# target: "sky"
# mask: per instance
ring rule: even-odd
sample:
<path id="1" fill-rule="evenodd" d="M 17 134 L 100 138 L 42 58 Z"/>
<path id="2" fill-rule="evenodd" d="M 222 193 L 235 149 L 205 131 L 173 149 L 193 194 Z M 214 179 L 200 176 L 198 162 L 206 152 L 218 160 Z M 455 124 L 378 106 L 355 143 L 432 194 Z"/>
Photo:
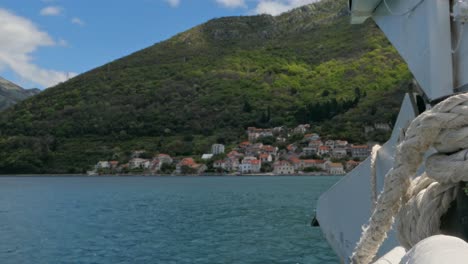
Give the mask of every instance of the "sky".
<path id="1" fill-rule="evenodd" d="M 293 8 L 318 1 L 316 0 L 1 0 L 0 5 L 0 76 L 9 80 L 25 88 L 37 88 L 44 89 L 55 85 L 79 74 L 162 41 L 202 23 L 210 19 L 227 16 L 266 14 L 277 15 Z"/>

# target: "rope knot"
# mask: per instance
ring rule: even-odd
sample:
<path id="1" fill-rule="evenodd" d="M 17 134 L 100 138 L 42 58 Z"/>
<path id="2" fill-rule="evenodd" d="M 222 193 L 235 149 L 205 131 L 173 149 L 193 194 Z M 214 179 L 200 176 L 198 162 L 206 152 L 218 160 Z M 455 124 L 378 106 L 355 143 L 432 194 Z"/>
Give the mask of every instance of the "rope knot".
<path id="1" fill-rule="evenodd" d="M 468 92 L 450 97 L 415 118 L 406 131 L 403 141 L 397 146 L 393 168 L 386 174 L 383 190 L 379 197 L 373 213 L 369 221 L 368 227 L 364 230 L 352 256 L 352 263 L 367 264 L 372 261 L 393 223 L 395 215 L 398 219 L 397 224 L 399 231 L 398 236 L 401 244 L 407 248 L 411 247 L 421 240 L 430 236 L 439 234 L 440 218 L 447 210 L 456 196 L 458 181 L 468 181 L 468 154 Z M 417 171 L 422 164 L 427 152 L 432 147 L 438 152 L 430 156 L 425 161 L 426 172 L 416 178 Z"/>

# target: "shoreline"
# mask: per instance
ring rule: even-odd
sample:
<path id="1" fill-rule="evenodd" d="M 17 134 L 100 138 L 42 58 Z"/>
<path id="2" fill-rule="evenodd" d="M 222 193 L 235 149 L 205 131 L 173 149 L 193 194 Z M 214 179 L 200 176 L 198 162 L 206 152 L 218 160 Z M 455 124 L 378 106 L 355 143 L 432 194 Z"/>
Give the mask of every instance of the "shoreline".
<path id="1" fill-rule="evenodd" d="M 265 174 L 244 174 L 240 175 L 230 174 L 211 174 L 189 175 L 181 175 L 159 174 L 120 174 L 98 175 L 76 174 L 10 174 L 0 174 L 0 178 L 17 177 L 25 177 L 23 178 L 32 177 L 62 177 L 66 178 L 81 177 L 101 178 L 120 177 L 287 177 L 291 176 L 296 177 L 316 177 L 345 176 L 343 175 L 317 174 L 288 174 L 290 175 L 272 174 L 267 173 Z"/>

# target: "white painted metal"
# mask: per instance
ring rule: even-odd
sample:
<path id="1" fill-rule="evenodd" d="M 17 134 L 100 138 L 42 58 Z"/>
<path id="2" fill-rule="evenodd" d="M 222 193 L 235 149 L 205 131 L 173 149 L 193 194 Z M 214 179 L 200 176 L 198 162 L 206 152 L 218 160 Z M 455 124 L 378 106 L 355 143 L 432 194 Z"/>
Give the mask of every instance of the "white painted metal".
<path id="1" fill-rule="evenodd" d="M 452 264 L 466 264 L 468 257 L 468 245 L 466 242 L 459 238 L 441 235 L 436 235 L 423 240 L 417 244 L 409 251 L 406 254 L 400 261 L 394 263 L 419 264 L 439 264 L 443 263 Z"/>
<path id="2" fill-rule="evenodd" d="M 406 252 L 405 248 L 401 247 L 396 247 L 372 264 L 400 264 L 401 259 L 405 256 Z"/>
<path id="3" fill-rule="evenodd" d="M 319 198 L 317 206 L 317 219 L 319 220 L 320 226 L 328 241 L 343 263 L 348 263 L 347 259 L 351 254 L 360 237 L 362 230 L 362 225 L 368 221 L 371 211 L 370 161 L 370 157 L 354 170 L 347 175 Z M 383 180 L 387 172 L 392 166 L 395 147 L 402 132 L 415 117 L 415 112 L 408 95 L 405 98 L 391 138 L 379 151 L 377 162 L 377 174 L 378 192 L 380 192 L 383 186 Z M 382 247 L 379 256 L 380 256 L 399 245 L 393 232 L 390 232 L 388 238 Z"/>
<path id="4" fill-rule="evenodd" d="M 381 4 L 375 11 L 373 18 L 407 63 L 415 78 L 430 100 L 447 96 L 453 94 L 454 85 L 453 84 L 451 27 L 450 22 L 450 2 L 446 0 L 416 0 L 386 0 L 391 11 L 401 13 L 414 7 L 417 6 L 415 10 L 403 16 L 392 15 L 386 6 Z"/>
<path id="5" fill-rule="evenodd" d="M 454 69 L 454 82 L 456 88 L 462 87 L 468 84 L 468 24 L 465 24 L 465 26 L 459 25 L 461 24 L 456 24 L 453 29 L 453 43 L 461 42 L 458 45 L 458 50 L 453 57 L 454 63 L 453 61 Z M 465 87 L 464 91 L 468 90 L 468 87 Z M 454 49 L 457 45 L 458 44 L 454 44 Z M 461 35 L 461 41 L 458 40 Z"/>
<path id="6" fill-rule="evenodd" d="M 430 100 L 434 100 L 450 95 L 459 90 L 468 91 L 468 31 L 468 26 L 463 25 L 460 18 L 454 22 L 450 15 L 450 5 L 452 1 L 446 0 L 350 0 L 351 18 L 352 23 L 363 23 L 367 18 L 372 17 L 398 51 L 409 67 L 419 85 Z M 371 212 L 370 161 L 369 158 L 319 198 L 317 209 L 317 218 L 328 241 L 343 263 L 348 263 L 347 259 L 351 254 L 361 234 L 363 224 L 367 223 Z M 408 96 L 406 96 L 391 138 L 379 151 L 377 158 L 377 186 L 379 193 L 383 186 L 384 177 L 393 165 L 393 158 L 399 134 L 415 117 L 415 112 Z M 382 255 L 398 245 L 394 233 L 390 232 L 389 237 L 381 248 L 378 257 Z"/>
<path id="7" fill-rule="evenodd" d="M 411 71 L 430 100 L 452 95 L 456 88 L 464 87 L 468 90 L 468 31 L 468 26 L 462 26 L 463 21 L 459 19 L 454 22 L 450 15 L 450 7 L 451 1 L 447 0 L 352 0 L 350 5 L 351 11 L 351 23 L 363 23 L 369 17 L 373 18 L 407 63 Z M 453 54 L 451 50 L 459 46 L 459 51 Z M 462 40 L 458 41 L 461 35 Z"/>

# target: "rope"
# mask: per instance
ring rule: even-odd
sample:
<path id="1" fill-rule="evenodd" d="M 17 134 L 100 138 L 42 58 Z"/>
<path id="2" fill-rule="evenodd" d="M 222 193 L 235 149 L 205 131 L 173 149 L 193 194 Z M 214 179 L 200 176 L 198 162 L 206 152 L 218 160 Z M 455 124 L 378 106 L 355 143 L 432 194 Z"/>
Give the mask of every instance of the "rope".
<path id="1" fill-rule="evenodd" d="M 376 145 L 372 148 L 371 157 L 371 167 L 370 165 L 371 171 L 371 209 L 374 210 L 377 203 L 378 194 L 377 187 L 377 174 L 376 163 L 378 156 L 378 151 L 379 151 L 381 147 L 380 145 Z"/>
<path id="2" fill-rule="evenodd" d="M 363 228 L 362 236 L 356 247 L 352 257 L 352 264 L 367 264 L 372 261 L 384 240 L 398 212 L 400 220 L 397 225 L 400 229 L 399 237 L 403 246 L 410 248 L 415 242 L 439 233 L 440 217 L 446 210 L 455 197 L 458 181 L 468 181 L 468 174 L 463 173 L 468 170 L 468 163 L 465 159 L 466 149 L 468 149 L 468 92 L 447 98 L 430 110 L 423 113 L 413 120 L 405 134 L 404 140 L 397 146 L 393 168 L 387 174 L 384 181 L 384 188 L 378 199 L 377 205 L 369 221 L 369 225 Z M 425 154 L 431 146 L 439 152 L 426 159 L 426 172 L 419 177 L 415 177 L 418 169 L 421 165 Z"/>

